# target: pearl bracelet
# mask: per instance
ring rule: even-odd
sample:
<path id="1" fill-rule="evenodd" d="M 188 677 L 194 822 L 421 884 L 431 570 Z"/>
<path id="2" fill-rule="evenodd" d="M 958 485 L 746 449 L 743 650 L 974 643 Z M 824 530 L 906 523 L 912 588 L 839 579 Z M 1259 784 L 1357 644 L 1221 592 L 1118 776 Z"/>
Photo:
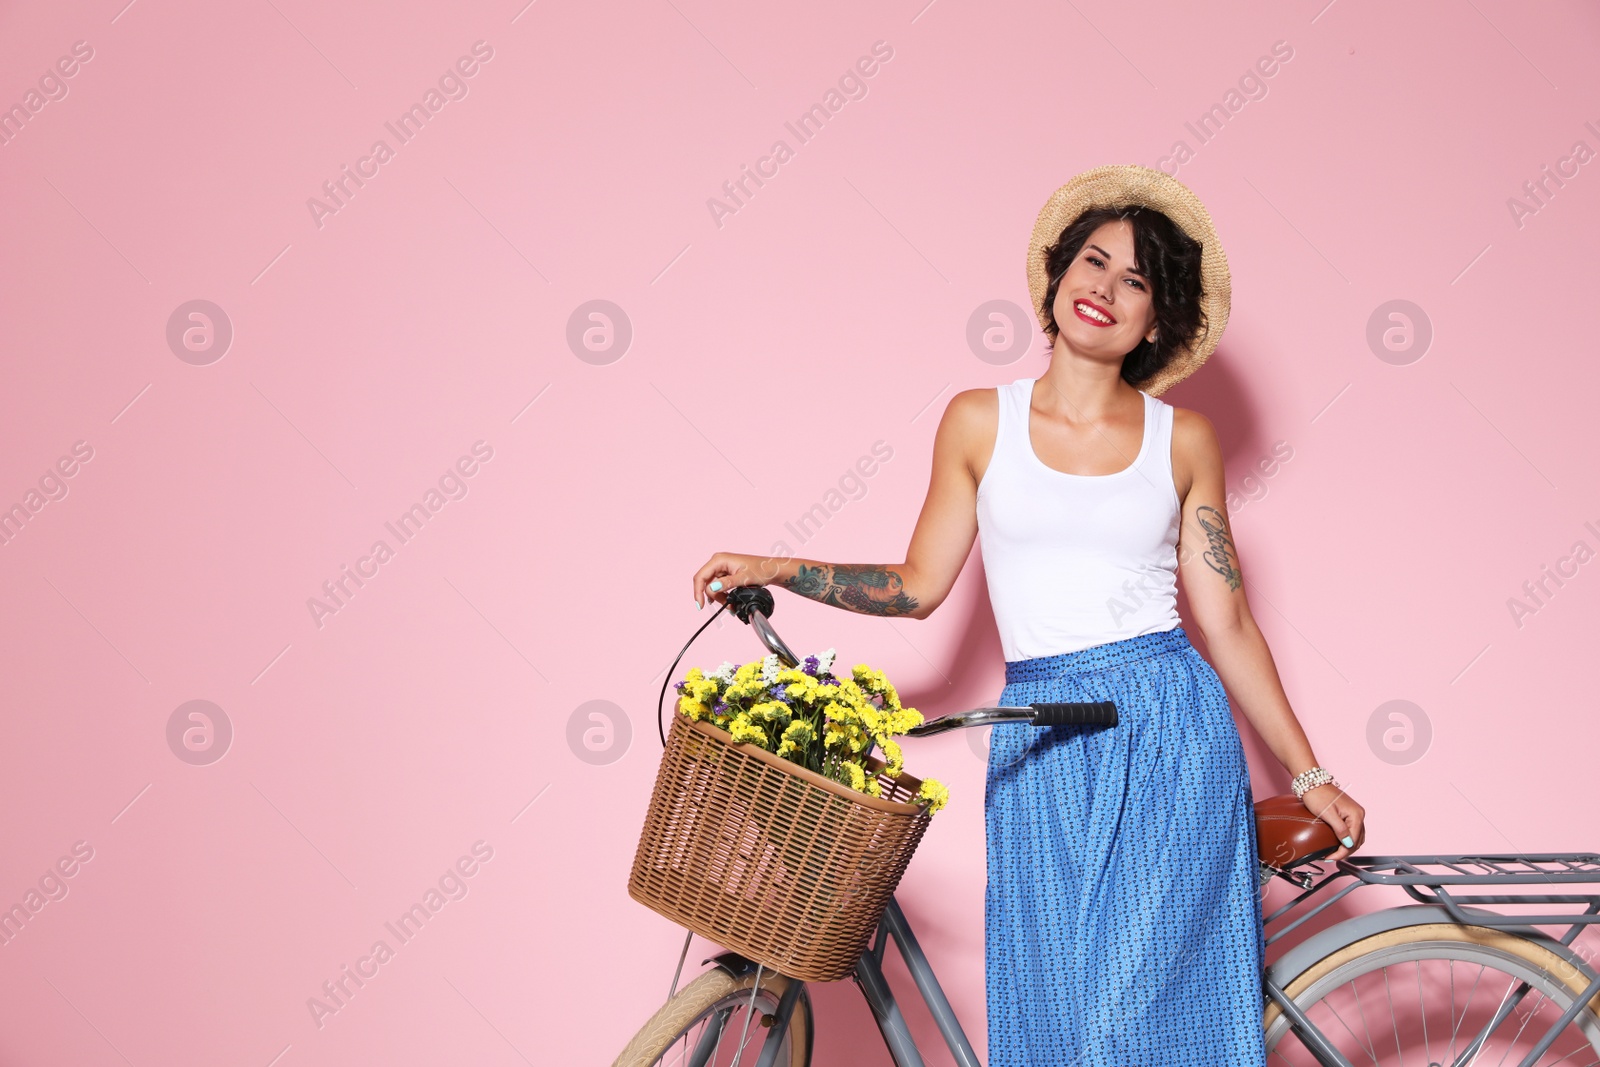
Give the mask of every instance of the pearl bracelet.
<path id="1" fill-rule="evenodd" d="M 1290 786 L 1297 798 L 1302 798 L 1310 789 L 1327 784 L 1336 784 L 1332 774 L 1320 766 L 1315 766 L 1294 777 Z"/>

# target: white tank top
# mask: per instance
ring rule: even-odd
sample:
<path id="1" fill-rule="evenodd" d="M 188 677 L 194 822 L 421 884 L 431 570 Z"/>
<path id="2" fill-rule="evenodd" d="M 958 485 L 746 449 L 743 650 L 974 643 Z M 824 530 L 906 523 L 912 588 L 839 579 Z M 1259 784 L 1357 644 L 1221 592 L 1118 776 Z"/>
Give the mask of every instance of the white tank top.
<path id="1" fill-rule="evenodd" d="M 1024 378 L 999 387 L 999 419 L 993 454 L 976 492 L 979 536 L 990 599 L 1007 662 L 1052 655 L 1177 627 L 1176 579 L 1180 508 L 1171 467 L 1172 406 L 1144 392 L 1144 430 L 1140 451 L 1130 467 L 1102 476 L 1068 474 L 1047 466 L 1032 448 L 1029 432 L 1031 393 L 1036 379 Z"/>

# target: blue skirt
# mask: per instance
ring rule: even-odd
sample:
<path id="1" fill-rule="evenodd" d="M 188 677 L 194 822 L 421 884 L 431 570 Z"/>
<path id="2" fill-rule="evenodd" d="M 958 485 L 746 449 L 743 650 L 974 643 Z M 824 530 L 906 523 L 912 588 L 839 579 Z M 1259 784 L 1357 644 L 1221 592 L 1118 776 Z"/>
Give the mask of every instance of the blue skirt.
<path id="1" fill-rule="evenodd" d="M 1264 1066 L 1261 911 L 1250 773 L 1223 685 L 1180 627 L 1058 655 L 1008 662 L 1000 704 L 1113 700 L 1120 716 L 1117 727 L 1041 727 L 1013 722 L 993 727 L 986 778 L 986 980 L 989 1067 L 1127 1067 L 1168 1064 L 1256 1067 Z"/>

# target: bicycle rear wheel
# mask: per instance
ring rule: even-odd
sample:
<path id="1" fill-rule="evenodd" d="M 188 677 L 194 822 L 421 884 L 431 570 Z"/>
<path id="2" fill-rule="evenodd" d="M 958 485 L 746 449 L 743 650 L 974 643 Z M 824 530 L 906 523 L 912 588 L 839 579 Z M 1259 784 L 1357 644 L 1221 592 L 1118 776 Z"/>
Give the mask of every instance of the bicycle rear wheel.
<path id="1" fill-rule="evenodd" d="M 702 974 L 660 1007 L 614 1062 L 614 1067 L 754 1067 L 769 1032 L 761 1018 L 776 1012 L 779 1001 L 793 979 L 770 972 L 763 973 L 755 997 L 754 1014 L 750 1015 L 754 973 L 737 978 L 719 967 Z M 809 1067 L 812 1049 L 812 1020 L 808 993 L 801 989 L 777 1061 L 779 1067 Z M 738 1046 L 748 1017 L 749 1025 L 743 1049 Z"/>
<path id="2" fill-rule="evenodd" d="M 1540 944 L 1506 931 L 1451 923 L 1431 923 L 1393 929 L 1357 941 L 1315 963 L 1285 986 L 1285 992 L 1350 1063 L 1376 1065 L 1473 1063 L 1476 1067 L 1519 1064 L 1586 986 L 1591 976 Z M 1537 1064 L 1576 1067 L 1600 1065 L 1600 1003 L 1591 1002 L 1557 1037 Z M 1269 1063 L 1313 1067 L 1318 1064 L 1276 1004 L 1269 1004 L 1263 1019 Z M 1523 982 L 1531 988 L 1517 997 Z"/>

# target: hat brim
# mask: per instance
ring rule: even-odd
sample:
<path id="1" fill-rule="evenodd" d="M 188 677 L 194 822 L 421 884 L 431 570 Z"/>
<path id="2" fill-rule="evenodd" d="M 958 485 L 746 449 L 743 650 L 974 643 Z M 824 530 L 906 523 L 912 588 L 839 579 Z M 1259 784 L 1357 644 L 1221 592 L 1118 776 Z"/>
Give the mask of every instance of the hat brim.
<path id="1" fill-rule="evenodd" d="M 1203 327 L 1180 348 L 1163 368 L 1135 386 L 1156 397 L 1198 369 L 1215 349 L 1228 321 L 1231 299 L 1231 280 L 1227 260 L 1211 219 L 1202 202 L 1187 186 L 1162 171 L 1134 164 L 1105 165 L 1081 172 L 1055 191 L 1039 211 L 1028 246 L 1027 275 L 1034 311 L 1042 329 L 1048 319 L 1043 302 L 1049 281 L 1044 252 L 1077 217 L 1092 207 L 1142 205 L 1162 212 L 1202 247 L 1202 306 L 1209 328 Z"/>

